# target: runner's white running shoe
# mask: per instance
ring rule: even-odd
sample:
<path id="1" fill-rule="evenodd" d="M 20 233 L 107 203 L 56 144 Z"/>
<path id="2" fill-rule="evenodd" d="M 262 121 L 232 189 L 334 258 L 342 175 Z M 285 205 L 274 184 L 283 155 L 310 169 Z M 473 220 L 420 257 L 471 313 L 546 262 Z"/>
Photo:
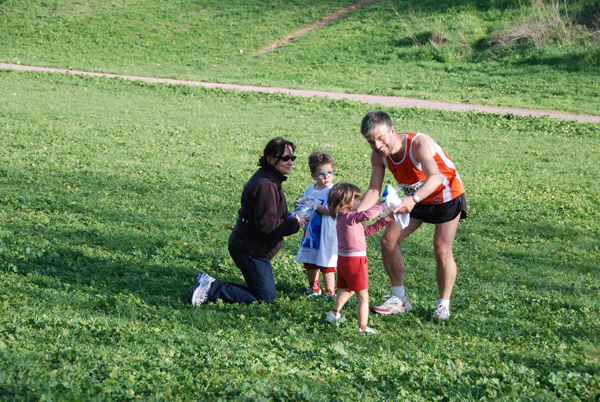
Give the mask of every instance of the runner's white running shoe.
<path id="1" fill-rule="evenodd" d="M 364 334 L 376 334 L 377 332 L 377 331 L 369 327 L 366 327 L 364 330 L 360 328 L 358 328 L 358 332 Z"/>
<path id="2" fill-rule="evenodd" d="M 398 296 L 391 295 L 384 303 L 378 306 L 373 307 L 373 312 L 385 315 L 400 313 L 403 313 L 412 310 L 412 307 L 407 297 L 403 302 Z"/>
<path id="3" fill-rule="evenodd" d="M 432 317 L 433 320 L 438 319 L 444 321 L 445 321 L 449 320 L 450 314 L 449 310 L 445 307 L 439 304 L 436 308 Z"/>

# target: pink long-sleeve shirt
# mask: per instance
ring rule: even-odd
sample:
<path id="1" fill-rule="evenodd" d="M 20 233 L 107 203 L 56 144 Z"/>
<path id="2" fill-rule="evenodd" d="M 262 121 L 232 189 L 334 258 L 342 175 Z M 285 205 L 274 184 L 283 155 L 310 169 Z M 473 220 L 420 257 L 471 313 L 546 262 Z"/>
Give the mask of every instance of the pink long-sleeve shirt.
<path id="1" fill-rule="evenodd" d="M 365 225 L 362 222 L 371 220 L 378 216 L 381 210 L 381 202 L 364 211 L 354 211 L 338 214 L 337 219 L 338 252 L 342 253 L 359 252 L 366 252 L 366 236 L 370 236 L 375 234 L 385 227 L 387 223 L 383 217 L 370 225 Z"/>

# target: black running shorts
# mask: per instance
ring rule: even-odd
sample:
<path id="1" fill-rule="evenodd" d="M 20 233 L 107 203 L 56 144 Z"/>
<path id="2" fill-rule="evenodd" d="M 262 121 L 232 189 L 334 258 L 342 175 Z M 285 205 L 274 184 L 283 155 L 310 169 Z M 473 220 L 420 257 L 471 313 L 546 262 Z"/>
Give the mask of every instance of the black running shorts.
<path id="1" fill-rule="evenodd" d="M 417 204 L 410 213 L 410 217 L 421 220 L 427 223 L 435 224 L 448 222 L 454 220 L 460 213 L 461 217 L 460 220 L 467 218 L 466 205 L 466 201 L 464 193 L 451 201 L 441 204 Z"/>

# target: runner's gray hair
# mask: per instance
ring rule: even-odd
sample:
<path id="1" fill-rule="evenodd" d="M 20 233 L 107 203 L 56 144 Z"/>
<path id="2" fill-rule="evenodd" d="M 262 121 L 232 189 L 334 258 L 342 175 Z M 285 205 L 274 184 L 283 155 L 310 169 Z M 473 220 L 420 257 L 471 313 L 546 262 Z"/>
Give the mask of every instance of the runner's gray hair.
<path id="1" fill-rule="evenodd" d="M 386 112 L 380 111 L 372 111 L 367 113 L 363 119 L 361 125 L 361 132 L 363 136 L 371 135 L 372 133 L 378 125 L 384 125 L 384 126 L 388 132 L 393 125 L 393 123 L 390 117 Z"/>

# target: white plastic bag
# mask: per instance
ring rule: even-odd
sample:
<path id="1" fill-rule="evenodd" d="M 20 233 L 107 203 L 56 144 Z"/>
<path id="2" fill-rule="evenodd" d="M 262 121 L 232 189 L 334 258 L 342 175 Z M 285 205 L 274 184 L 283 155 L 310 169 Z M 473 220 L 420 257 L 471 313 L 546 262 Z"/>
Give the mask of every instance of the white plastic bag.
<path id="1" fill-rule="evenodd" d="M 394 187 L 390 185 L 386 185 L 382 197 L 384 200 L 384 208 L 382 212 L 382 216 L 386 216 L 394 211 L 397 207 L 401 205 L 402 201 Z M 410 220 L 410 216 L 407 212 L 402 214 L 394 214 L 395 222 L 403 229 L 407 227 Z"/>
<path id="2" fill-rule="evenodd" d="M 308 201 L 303 197 L 300 198 L 295 201 L 296 209 L 289 214 L 290 218 L 298 215 L 302 218 L 309 220 L 315 215 L 316 211 L 316 203 Z"/>

